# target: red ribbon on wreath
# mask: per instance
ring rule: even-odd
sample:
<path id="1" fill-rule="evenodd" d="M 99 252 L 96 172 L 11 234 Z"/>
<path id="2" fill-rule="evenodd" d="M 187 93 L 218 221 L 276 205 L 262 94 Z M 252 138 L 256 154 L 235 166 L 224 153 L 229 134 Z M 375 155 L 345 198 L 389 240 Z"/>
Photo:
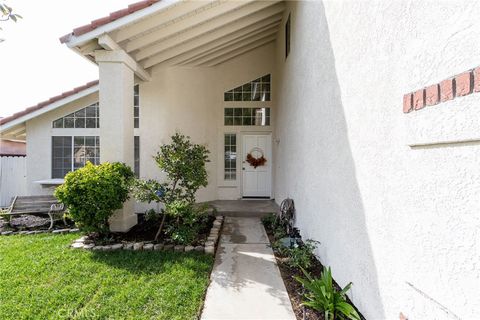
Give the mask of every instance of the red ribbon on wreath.
<path id="1" fill-rule="evenodd" d="M 254 148 L 247 154 L 246 161 L 252 166 L 256 169 L 259 166 L 264 166 L 267 161 L 264 156 L 263 153 L 263 151 L 259 148 Z M 259 157 L 255 157 L 251 154 L 255 151 L 256 151 L 262 155 Z"/>

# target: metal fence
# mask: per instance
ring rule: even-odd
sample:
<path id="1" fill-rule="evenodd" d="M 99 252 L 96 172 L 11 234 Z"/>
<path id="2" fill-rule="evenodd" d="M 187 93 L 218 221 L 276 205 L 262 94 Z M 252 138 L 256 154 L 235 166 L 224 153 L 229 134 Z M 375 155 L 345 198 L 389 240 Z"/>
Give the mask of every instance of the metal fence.
<path id="1" fill-rule="evenodd" d="M 2 156 L 0 159 L 0 206 L 4 207 L 9 205 L 12 198 L 17 195 L 26 195 L 26 157 L 20 156 Z"/>

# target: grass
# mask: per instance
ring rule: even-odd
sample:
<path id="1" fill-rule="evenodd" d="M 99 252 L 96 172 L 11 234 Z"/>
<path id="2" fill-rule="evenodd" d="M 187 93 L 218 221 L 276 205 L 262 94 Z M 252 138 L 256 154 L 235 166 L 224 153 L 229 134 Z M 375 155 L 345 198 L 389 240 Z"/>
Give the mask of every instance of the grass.
<path id="1" fill-rule="evenodd" d="M 79 235 L 50 235 L 24 235 L 0 237 L 0 319 L 195 319 L 200 311 L 207 286 L 209 274 L 213 263 L 213 257 L 197 253 L 149 252 L 120 251 L 116 252 L 94 252 L 70 249 L 69 244 Z"/>

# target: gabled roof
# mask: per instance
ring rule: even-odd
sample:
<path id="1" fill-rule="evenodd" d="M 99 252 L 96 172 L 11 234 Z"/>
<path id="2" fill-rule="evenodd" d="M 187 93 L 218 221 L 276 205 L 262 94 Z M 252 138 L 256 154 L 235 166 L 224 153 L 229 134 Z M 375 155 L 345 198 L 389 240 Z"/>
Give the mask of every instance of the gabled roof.
<path id="1" fill-rule="evenodd" d="M 125 9 L 114 12 L 108 16 L 93 21 L 89 24 L 74 29 L 72 33 L 62 37 L 61 42 L 96 64 L 96 50 L 120 51 L 130 58 L 135 74 L 144 81 L 148 81 L 151 73 L 158 69 L 173 66 L 212 67 L 223 63 L 247 52 L 275 41 L 284 14 L 285 4 L 280 0 L 241 0 L 229 1 L 207 0 L 165 0 L 159 1 L 149 0 L 136 3 Z"/>
<path id="2" fill-rule="evenodd" d="M 145 0 L 134 3 L 130 5 L 124 9 L 118 10 L 109 14 L 108 16 L 102 17 L 92 21 L 88 24 L 75 28 L 72 32 L 63 36 L 59 39 L 61 43 L 68 42 L 71 36 L 79 36 L 91 31 L 99 27 L 131 14 L 135 12 L 148 7 L 155 3 L 161 0 Z"/>
<path id="3" fill-rule="evenodd" d="M 24 110 L 16 113 L 11 116 L 0 119 L 0 125 L 3 125 L 7 123 L 20 118 L 24 116 L 33 112 L 51 105 L 51 104 L 69 97 L 95 86 L 100 82 L 96 80 L 87 83 L 87 84 L 77 87 L 69 91 L 63 92 L 62 94 L 52 97 L 49 99 L 39 103 L 37 105 L 27 108 Z"/>

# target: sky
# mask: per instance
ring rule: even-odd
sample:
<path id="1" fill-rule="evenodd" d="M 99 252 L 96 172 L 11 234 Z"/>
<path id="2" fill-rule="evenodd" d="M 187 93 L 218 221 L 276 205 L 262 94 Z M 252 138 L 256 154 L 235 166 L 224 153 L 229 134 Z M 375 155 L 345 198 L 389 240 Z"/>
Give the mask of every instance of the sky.
<path id="1" fill-rule="evenodd" d="M 124 8 L 138 0 L 34 0 L 0 0 L 0 3 L 4 3 L 12 7 L 16 13 L 20 14 L 23 18 L 16 23 L 9 21 L 0 23 L 0 39 L 5 39 L 0 44 L 0 117 L 5 117 L 34 105 L 45 100 L 93 80 L 98 79 L 98 68 L 92 63 L 83 58 L 58 41 L 59 37 L 71 32 L 73 28 L 86 24 L 93 20 L 104 16 L 111 12 Z"/>

